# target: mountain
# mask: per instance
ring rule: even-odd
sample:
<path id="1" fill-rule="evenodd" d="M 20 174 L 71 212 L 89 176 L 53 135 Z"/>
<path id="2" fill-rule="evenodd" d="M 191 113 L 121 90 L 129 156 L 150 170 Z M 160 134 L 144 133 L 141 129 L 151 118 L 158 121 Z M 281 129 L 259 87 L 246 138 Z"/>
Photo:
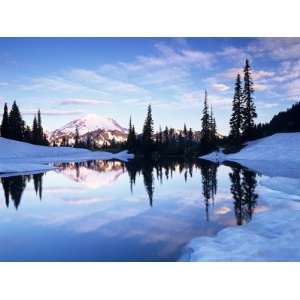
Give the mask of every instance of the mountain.
<path id="1" fill-rule="evenodd" d="M 88 114 L 88 115 L 70 122 L 60 128 L 55 130 L 49 134 L 49 140 L 58 144 L 62 142 L 63 138 L 68 138 L 69 144 L 73 144 L 76 130 L 78 128 L 80 139 L 84 141 L 86 140 L 88 135 L 90 135 L 93 141 L 99 146 L 103 145 L 105 143 L 110 145 L 113 140 L 117 142 L 123 142 L 127 140 L 128 130 L 117 123 L 114 119 L 105 117 L 101 117 L 94 114 Z"/>

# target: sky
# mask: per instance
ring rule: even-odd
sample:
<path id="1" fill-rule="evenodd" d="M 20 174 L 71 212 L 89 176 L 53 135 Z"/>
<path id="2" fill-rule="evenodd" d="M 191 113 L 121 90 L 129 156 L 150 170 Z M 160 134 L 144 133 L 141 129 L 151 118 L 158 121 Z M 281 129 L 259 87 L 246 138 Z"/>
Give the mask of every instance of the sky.
<path id="1" fill-rule="evenodd" d="M 75 119 L 91 113 L 106 117 L 112 117 L 122 126 L 127 127 L 130 115 L 138 131 L 142 128 L 148 104 L 152 105 L 154 123 L 156 129 L 167 126 L 182 129 L 184 124 L 198 131 L 202 127 L 200 121 L 205 89 L 208 93 L 208 103 L 213 106 L 219 132 L 224 134 L 228 133 L 234 84 L 237 73 L 241 72 L 247 57 L 251 62 L 255 92 L 254 97 L 258 115 L 257 122 L 268 122 L 273 115 L 287 108 L 300 99 L 300 38 L 294 38 L 0 38 L 0 108 L 6 101 L 10 106 L 15 99 L 26 122 L 31 125 L 34 114 L 39 108 L 42 113 L 43 122 L 45 130 L 54 130 Z"/>

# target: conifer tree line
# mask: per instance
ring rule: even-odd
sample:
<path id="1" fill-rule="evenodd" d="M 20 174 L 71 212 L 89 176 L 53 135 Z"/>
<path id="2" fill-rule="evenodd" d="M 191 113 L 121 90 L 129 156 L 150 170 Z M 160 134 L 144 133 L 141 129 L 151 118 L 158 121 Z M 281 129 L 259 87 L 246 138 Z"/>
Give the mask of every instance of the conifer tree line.
<path id="1" fill-rule="evenodd" d="M 41 114 L 40 110 L 38 110 L 37 115 L 34 116 L 32 127 L 28 126 L 23 119 L 20 110 L 15 100 L 9 112 L 8 108 L 7 103 L 4 104 L 4 108 L 1 126 L 0 130 L 1 134 L 1 137 L 15 140 L 22 141 L 38 145 L 49 145 L 47 138 L 43 130 Z"/>
<path id="2" fill-rule="evenodd" d="M 231 141 L 236 144 L 238 144 L 244 141 L 254 138 L 255 130 L 255 125 L 254 120 L 257 116 L 256 109 L 253 96 L 254 92 L 254 84 L 253 82 L 250 64 L 248 59 L 246 59 L 245 66 L 243 70 L 243 82 L 242 82 L 240 74 L 237 74 L 234 90 L 234 95 L 232 105 L 232 113 L 230 121 L 230 132 L 229 136 Z"/>
<path id="3" fill-rule="evenodd" d="M 207 91 L 205 91 L 204 100 L 204 106 L 201 119 L 202 125 L 201 131 L 195 132 L 190 127 L 188 130 L 185 123 L 182 130 L 176 130 L 167 126 L 163 130 L 160 126 L 158 131 L 154 133 L 154 124 L 151 105 L 148 106 L 146 116 L 141 135 L 137 135 L 131 117 L 129 121 L 129 130 L 127 140 L 125 147 L 131 152 L 137 154 L 157 156 L 166 155 L 177 155 L 194 156 L 207 153 L 217 148 L 218 140 L 217 134 L 216 121 L 213 112 L 212 106 L 208 107 L 208 98 Z"/>

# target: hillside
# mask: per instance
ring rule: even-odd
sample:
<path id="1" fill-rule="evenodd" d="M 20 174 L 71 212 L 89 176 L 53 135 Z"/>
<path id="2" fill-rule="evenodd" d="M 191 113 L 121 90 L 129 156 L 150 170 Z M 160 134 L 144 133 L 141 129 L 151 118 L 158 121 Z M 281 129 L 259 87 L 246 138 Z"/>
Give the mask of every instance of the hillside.
<path id="1" fill-rule="evenodd" d="M 85 149 L 80 149 L 68 147 L 55 147 L 39 146 L 13 140 L 2 138 L 0 138 L 0 173 L 13 172 L 38 171 L 52 169 L 53 167 L 48 164 L 50 163 L 61 162 L 82 161 L 99 159 L 102 160 L 116 159 L 125 160 L 133 157 L 125 151 L 115 154 L 107 152 L 99 151 L 92 152 L 92 151 Z"/>
<path id="2" fill-rule="evenodd" d="M 273 117 L 269 123 L 262 124 L 258 124 L 255 129 L 255 137 L 258 138 L 264 137 L 275 133 L 294 132 L 299 132 L 300 130 L 300 102 L 299 102 L 295 104 L 290 108 L 285 111 L 280 112 Z"/>
<path id="3" fill-rule="evenodd" d="M 280 133 L 253 141 L 248 143 L 242 150 L 237 153 L 226 155 L 221 151 L 219 152 L 214 152 L 207 155 L 201 157 L 201 158 L 210 160 L 219 161 L 229 160 L 238 161 L 248 160 L 259 161 L 281 161 L 300 162 L 300 132 L 293 133 Z"/>

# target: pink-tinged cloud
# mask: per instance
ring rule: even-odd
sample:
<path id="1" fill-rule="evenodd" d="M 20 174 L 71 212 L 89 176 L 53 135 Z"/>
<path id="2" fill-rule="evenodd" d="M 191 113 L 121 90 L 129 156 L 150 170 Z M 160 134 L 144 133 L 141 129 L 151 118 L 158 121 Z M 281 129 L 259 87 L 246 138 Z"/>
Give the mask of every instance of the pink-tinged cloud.
<path id="1" fill-rule="evenodd" d="M 111 101 L 104 100 L 88 99 L 84 99 L 74 98 L 72 99 L 66 99 L 61 101 L 60 104 L 63 105 L 83 105 L 85 104 L 90 105 L 105 104 L 109 104 L 110 102 Z"/>

